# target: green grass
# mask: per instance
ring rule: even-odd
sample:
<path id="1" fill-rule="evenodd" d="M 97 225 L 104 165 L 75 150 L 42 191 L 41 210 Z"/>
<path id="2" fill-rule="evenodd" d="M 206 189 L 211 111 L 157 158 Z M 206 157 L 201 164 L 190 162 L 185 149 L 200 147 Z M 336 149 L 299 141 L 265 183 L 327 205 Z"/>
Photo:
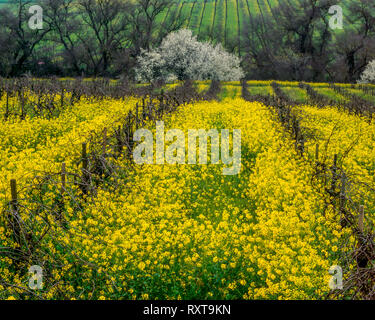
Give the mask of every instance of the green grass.
<path id="1" fill-rule="evenodd" d="M 247 0 L 248 2 L 249 7 L 251 15 L 254 16 L 256 16 L 260 14 L 259 7 L 257 1 L 258 0 Z"/>
<path id="2" fill-rule="evenodd" d="M 346 102 L 349 100 L 346 98 L 342 95 L 334 91 L 333 89 L 329 88 L 320 87 L 316 87 L 315 89 L 318 93 L 331 99 L 341 104 Z"/>
<path id="3" fill-rule="evenodd" d="M 227 10 L 228 8 L 227 17 L 227 31 L 226 29 L 227 35 L 227 42 L 230 41 L 236 42 L 238 30 L 237 8 L 236 4 L 236 0 L 226 0 L 227 2 Z"/>
<path id="4" fill-rule="evenodd" d="M 232 99 L 236 98 L 241 97 L 241 86 L 237 85 L 235 85 L 227 84 L 229 85 L 223 84 L 222 89 L 219 95 L 218 96 L 220 100 L 222 100 L 226 98 L 230 98 Z"/>
<path id="5" fill-rule="evenodd" d="M 281 87 L 281 90 L 288 96 L 293 100 L 301 104 L 307 104 L 309 103 L 309 99 L 306 90 L 296 87 Z"/>
<path id="6" fill-rule="evenodd" d="M 375 97 L 369 94 L 364 93 L 362 90 L 358 89 L 349 89 L 348 87 L 347 91 L 360 97 L 366 100 L 375 104 Z"/>
<path id="7" fill-rule="evenodd" d="M 249 86 L 249 88 L 248 89 L 251 95 L 266 95 L 270 94 L 273 95 L 273 91 L 271 86 L 267 85 L 255 85 L 253 86 Z"/>
<path id="8" fill-rule="evenodd" d="M 197 1 L 193 9 L 190 22 L 189 23 L 189 28 L 193 30 L 196 33 L 194 34 L 198 34 L 198 33 L 200 22 L 201 17 L 204 5 L 205 4 L 201 1 Z"/>
<path id="9" fill-rule="evenodd" d="M 222 43 L 224 40 L 224 34 L 225 14 L 225 0 L 217 0 L 217 10 L 216 14 L 214 27 L 213 31 L 213 35 L 215 35 L 215 38 L 221 41 Z"/>
<path id="10" fill-rule="evenodd" d="M 246 0 L 238 0 L 238 8 L 240 21 L 240 27 L 241 31 L 245 22 L 249 22 L 249 18 L 247 6 Z"/>
<path id="11" fill-rule="evenodd" d="M 291 99 L 302 105 L 309 105 L 313 104 L 306 91 L 298 86 L 298 82 L 289 82 L 277 81 L 282 91 Z M 221 101 L 227 98 L 238 98 L 242 97 L 242 89 L 240 81 L 234 81 L 230 82 L 221 82 L 221 90 L 217 97 Z M 348 102 L 350 100 L 337 92 L 330 88 L 328 83 L 309 83 L 318 93 L 340 103 Z M 272 81 L 248 81 L 248 90 L 251 95 L 260 95 L 264 96 L 269 95 L 274 95 L 274 91 L 270 85 Z M 345 87 L 348 92 L 357 95 L 375 104 L 375 97 L 369 94 L 364 93 L 361 89 L 356 88 L 352 88 L 352 84 L 337 84 L 337 86 Z M 204 93 L 210 88 L 210 81 L 195 81 L 194 85 L 199 93 Z M 174 87 L 177 83 L 172 83 L 171 86 Z"/>
<path id="12" fill-rule="evenodd" d="M 189 26 L 191 14 L 195 4 L 194 2 L 186 2 L 182 10 L 182 14 L 186 17 L 186 22 L 185 20 L 184 27 L 188 28 L 187 27 Z"/>
<path id="13" fill-rule="evenodd" d="M 204 40 L 208 40 L 211 33 L 212 24 L 214 16 L 215 4 L 214 2 L 207 2 L 205 6 L 205 10 L 202 16 L 202 20 L 200 28 L 199 33 L 204 35 Z"/>

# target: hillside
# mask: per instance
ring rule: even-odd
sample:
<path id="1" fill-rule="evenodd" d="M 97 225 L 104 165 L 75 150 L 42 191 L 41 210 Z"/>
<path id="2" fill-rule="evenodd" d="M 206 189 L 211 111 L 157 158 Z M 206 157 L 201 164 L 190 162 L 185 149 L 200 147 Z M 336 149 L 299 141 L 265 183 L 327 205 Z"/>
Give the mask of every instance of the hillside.
<path id="1" fill-rule="evenodd" d="M 186 15 L 187 19 L 185 27 L 192 29 L 197 36 L 202 40 L 215 39 L 220 39 L 223 44 L 227 47 L 231 44 L 237 51 L 241 41 L 241 32 L 259 18 L 263 21 L 270 16 L 274 18 L 277 16 L 277 8 L 281 3 L 286 2 L 295 8 L 299 5 L 299 1 L 289 0 L 192 0 L 188 1 L 178 1 L 173 10 L 169 10 L 163 14 L 160 18 L 161 23 L 177 15 Z M 345 6 L 348 0 L 337 2 L 342 4 L 345 13 Z"/>
<path id="2" fill-rule="evenodd" d="M 176 4 L 171 8 L 159 15 L 157 22 L 161 25 L 179 16 L 187 18 L 184 27 L 191 29 L 197 35 L 200 40 L 212 40 L 222 42 L 225 47 L 229 47 L 238 52 L 238 49 L 241 44 L 241 32 L 246 28 L 253 23 L 256 18 L 263 20 L 269 16 L 276 17 L 277 13 L 277 8 L 281 3 L 286 2 L 293 5 L 294 9 L 300 2 L 293 0 L 186 0 L 175 0 Z M 0 0 L 0 7 L 6 4 L 10 0 Z M 349 0 L 340 1 L 344 6 Z"/>

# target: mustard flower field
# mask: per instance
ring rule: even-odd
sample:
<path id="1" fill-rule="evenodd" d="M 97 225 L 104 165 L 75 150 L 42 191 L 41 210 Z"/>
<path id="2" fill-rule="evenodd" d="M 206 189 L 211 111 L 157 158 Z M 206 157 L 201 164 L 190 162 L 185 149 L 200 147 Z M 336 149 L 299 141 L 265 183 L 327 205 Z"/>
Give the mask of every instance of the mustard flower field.
<path id="1" fill-rule="evenodd" d="M 301 84 L 290 82 L 251 82 L 245 83 L 223 83 L 214 90 L 209 82 L 196 82 L 189 88 L 180 83 L 167 85 L 157 92 L 123 94 L 107 93 L 101 95 L 84 92 L 80 95 L 71 87 L 44 94 L 27 87 L 20 95 L 8 88 L 0 96 L 0 132 L 0 299 L 241 299 L 364 299 L 372 296 L 374 281 L 372 274 L 374 258 L 373 229 L 375 209 L 375 130 L 370 107 L 355 110 L 350 101 L 323 106 L 316 102 L 329 92 L 334 100 L 340 94 L 327 84 Z M 241 130 L 241 166 L 238 174 L 223 175 L 223 163 L 214 164 L 209 153 L 208 164 L 166 163 L 136 164 L 132 158 L 132 151 L 137 144 L 133 137 L 136 130 L 142 128 L 155 133 L 157 121 L 164 121 L 165 131 L 178 128 L 187 136 L 190 129 Z M 343 90 L 375 104 L 374 87 L 342 86 Z M 341 266 L 343 286 L 338 288 L 329 271 L 332 266 Z M 217 94 L 214 99 L 203 98 L 208 90 Z M 40 267 L 36 273 L 29 270 L 32 265 Z M 194 96 L 186 97 L 188 90 L 194 90 Z M 168 148 L 174 141 L 166 141 L 164 147 Z M 215 144 L 211 138 L 207 150 Z"/>

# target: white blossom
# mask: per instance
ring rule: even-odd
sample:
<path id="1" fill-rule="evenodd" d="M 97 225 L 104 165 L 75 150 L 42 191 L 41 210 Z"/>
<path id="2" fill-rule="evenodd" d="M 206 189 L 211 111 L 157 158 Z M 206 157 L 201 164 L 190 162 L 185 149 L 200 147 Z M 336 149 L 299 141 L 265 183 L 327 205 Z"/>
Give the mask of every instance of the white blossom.
<path id="1" fill-rule="evenodd" d="M 183 29 L 166 36 L 163 40 L 160 47 L 149 52 L 143 52 L 138 58 L 137 79 L 141 81 L 153 81 L 161 79 L 165 81 L 175 78 L 182 80 L 209 80 L 232 81 L 237 81 L 243 78 L 244 74 L 240 66 L 240 59 L 234 55 L 227 52 L 220 44 L 215 46 L 208 42 L 199 42 L 189 29 Z"/>
<path id="2" fill-rule="evenodd" d="M 361 76 L 361 79 L 357 82 L 362 83 L 375 83 L 375 60 L 374 60 L 369 63 L 364 71 Z"/>

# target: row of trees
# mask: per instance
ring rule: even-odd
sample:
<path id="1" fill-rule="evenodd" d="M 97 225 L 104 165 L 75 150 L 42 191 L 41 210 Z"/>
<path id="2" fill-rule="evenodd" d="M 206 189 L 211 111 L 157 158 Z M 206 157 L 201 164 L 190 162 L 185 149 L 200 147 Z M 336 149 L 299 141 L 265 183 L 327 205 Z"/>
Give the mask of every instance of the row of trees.
<path id="1" fill-rule="evenodd" d="M 41 0 L 38 4 L 43 10 L 43 29 L 31 30 L 28 24 L 30 18 L 29 7 L 35 5 L 35 1 L 23 0 L 11 0 L 9 6 L 0 10 L 0 76 L 18 76 L 23 73 L 28 72 L 38 75 L 54 74 L 59 75 L 74 75 L 115 76 L 125 73 L 129 73 L 133 69 L 136 58 L 143 49 L 147 50 L 156 45 L 169 33 L 180 28 L 184 20 L 182 17 L 165 21 L 163 25 L 157 24 L 157 19 L 161 13 L 173 5 L 173 0 L 138 0 L 134 1 L 122 0 Z"/>
<path id="2" fill-rule="evenodd" d="M 301 0 L 297 1 L 279 1 L 279 6 L 268 16 L 258 16 L 247 22 L 242 32 L 242 37 L 245 55 L 244 62 L 248 75 L 257 78 L 279 79 L 284 80 L 290 79 L 297 80 L 354 82 L 358 79 L 368 63 L 375 58 L 375 0 L 369 0 L 341 1 L 344 15 L 342 29 L 332 29 L 330 22 L 333 17 L 330 11 L 331 6 L 337 5 L 337 0 Z"/>
<path id="3" fill-rule="evenodd" d="M 175 0 L 39 0 L 39 4 L 43 9 L 43 30 L 31 30 L 28 26 L 29 13 L 28 8 L 36 2 L 27 0 L 11 0 L 10 6 L 0 10 L 0 76 L 17 76 L 28 72 L 37 76 L 53 75 L 84 76 L 107 76 L 116 77 L 122 75 L 132 78 L 136 77 L 135 71 L 138 63 L 144 61 L 138 57 L 153 58 L 160 52 L 154 50 L 170 32 L 181 29 L 188 18 L 175 9 Z M 242 21 L 241 33 L 238 39 L 228 39 L 226 49 L 241 56 L 241 65 L 248 79 L 272 79 L 306 81 L 334 81 L 353 82 L 359 79 L 367 64 L 375 58 L 375 0 L 359 0 L 346 2 L 343 30 L 332 30 L 329 22 L 332 17 L 328 10 L 331 6 L 337 4 L 335 0 L 301 0 L 297 1 L 279 0 L 279 6 L 269 15 L 252 15 L 248 21 Z M 220 42 L 213 31 L 210 35 L 199 35 L 203 38 L 210 38 L 214 42 Z M 167 19 L 162 18 L 162 12 L 169 12 Z"/>

